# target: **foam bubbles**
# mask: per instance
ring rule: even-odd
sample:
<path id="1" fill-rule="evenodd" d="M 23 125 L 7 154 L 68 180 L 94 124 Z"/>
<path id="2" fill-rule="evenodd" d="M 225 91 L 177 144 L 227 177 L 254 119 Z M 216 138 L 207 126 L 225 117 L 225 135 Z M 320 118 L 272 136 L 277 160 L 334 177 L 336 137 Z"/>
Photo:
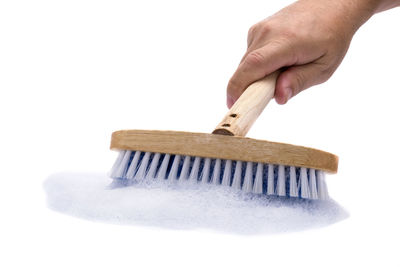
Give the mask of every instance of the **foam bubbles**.
<path id="1" fill-rule="evenodd" d="M 48 204 L 51 209 L 74 216 L 91 220 L 123 224 L 153 226 L 174 229 L 205 229 L 242 234 L 261 234 L 297 231 L 326 226 L 342 220 L 349 215 L 334 201 L 313 202 L 306 200 L 293 200 L 255 196 L 237 192 L 227 187 L 204 184 L 197 184 L 189 183 L 185 184 L 143 183 L 125 187 L 115 184 L 111 184 L 111 180 L 104 174 L 82 173 L 61 173 L 50 176 L 44 183 Z"/>

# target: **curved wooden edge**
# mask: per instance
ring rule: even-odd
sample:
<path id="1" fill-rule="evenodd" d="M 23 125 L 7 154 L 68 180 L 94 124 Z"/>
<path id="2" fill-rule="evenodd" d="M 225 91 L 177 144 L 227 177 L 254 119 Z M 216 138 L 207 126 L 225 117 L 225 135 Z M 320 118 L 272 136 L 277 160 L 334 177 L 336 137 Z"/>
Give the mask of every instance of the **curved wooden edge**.
<path id="1" fill-rule="evenodd" d="M 311 148 L 287 144 L 254 139 L 243 137 L 228 136 L 204 133 L 198 133 L 171 131 L 141 130 L 121 130 L 113 133 L 110 148 L 114 150 L 130 150 L 194 156 L 266 163 L 277 164 L 318 169 L 331 173 L 336 173 L 338 166 L 338 157 L 334 154 Z"/>

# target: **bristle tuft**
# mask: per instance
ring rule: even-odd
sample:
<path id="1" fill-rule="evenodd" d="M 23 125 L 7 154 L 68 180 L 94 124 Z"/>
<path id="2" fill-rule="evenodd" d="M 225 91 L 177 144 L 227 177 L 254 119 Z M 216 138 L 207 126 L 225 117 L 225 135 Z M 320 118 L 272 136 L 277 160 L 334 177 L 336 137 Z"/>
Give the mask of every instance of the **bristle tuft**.
<path id="1" fill-rule="evenodd" d="M 274 166 L 272 164 L 268 164 L 267 184 L 267 195 L 275 195 L 274 184 Z"/>
<path id="2" fill-rule="evenodd" d="M 253 193 L 257 194 L 261 194 L 262 192 L 262 184 L 263 176 L 262 178 L 263 170 L 263 165 L 262 163 L 258 163 L 257 166 L 256 173 L 253 190 Z"/>
<path id="3" fill-rule="evenodd" d="M 233 179 L 232 184 L 232 188 L 236 189 L 240 189 L 241 187 L 242 169 L 242 163 L 241 161 L 237 161 L 236 164 Z"/>
<path id="4" fill-rule="evenodd" d="M 216 185 L 220 183 L 220 175 L 221 165 L 221 161 L 220 159 L 216 159 L 215 161 L 213 173 L 212 179 L 212 183 Z"/>
<path id="5" fill-rule="evenodd" d="M 248 193 L 252 192 L 253 184 L 253 175 L 252 171 L 253 165 L 251 162 L 247 162 L 246 164 L 246 168 L 244 180 L 243 188 L 242 188 L 244 192 Z"/>
<path id="6" fill-rule="evenodd" d="M 290 191 L 289 195 L 292 197 L 298 197 L 298 190 L 296 174 L 296 168 L 294 166 L 290 166 L 289 175 L 290 182 L 289 188 L 290 186 Z"/>
<path id="7" fill-rule="evenodd" d="M 209 182 L 210 170 L 211 163 L 211 159 L 210 158 L 206 158 L 204 161 L 203 172 L 202 170 L 201 179 L 202 183 L 204 183 L 204 184 Z"/>
<path id="8" fill-rule="evenodd" d="M 181 157 L 180 155 L 176 155 L 173 160 L 172 166 L 169 173 L 167 180 L 170 182 L 174 182 L 178 177 L 178 172 L 181 159 Z"/>
<path id="9" fill-rule="evenodd" d="M 190 166 L 191 158 L 190 156 L 185 156 L 184 159 L 183 164 L 179 177 L 179 181 L 182 182 L 186 181 L 188 179 L 189 175 L 189 170 Z"/>
<path id="10" fill-rule="evenodd" d="M 170 158 L 170 155 L 166 153 L 163 159 L 160 167 L 157 173 L 156 178 L 156 179 L 160 180 L 164 180 L 167 176 L 167 170 Z"/>
<path id="11" fill-rule="evenodd" d="M 223 175 L 222 182 L 221 184 L 225 186 L 230 186 L 231 172 L 232 165 L 232 161 L 230 160 L 226 160 L 225 163 Z"/>
<path id="12" fill-rule="evenodd" d="M 208 183 L 230 187 L 236 190 L 241 190 L 245 193 L 256 194 L 264 194 L 272 196 L 289 197 L 308 199 L 314 200 L 318 199 L 322 200 L 329 199 L 327 188 L 325 181 L 325 175 L 323 171 L 301 167 L 268 164 L 196 157 L 136 151 L 121 151 L 118 156 L 109 175 L 114 179 L 134 182 L 158 180 L 159 181 L 166 180 L 170 182 L 176 182 L 183 183 L 187 182 L 196 183 Z"/>
<path id="13" fill-rule="evenodd" d="M 283 165 L 279 165 L 278 170 L 278 176 L 277 183 L 276 194 L 279 196 L 284 196 L 286 195 L 285 188 L 286 190 L 285 171 L 285 166 Z"/>

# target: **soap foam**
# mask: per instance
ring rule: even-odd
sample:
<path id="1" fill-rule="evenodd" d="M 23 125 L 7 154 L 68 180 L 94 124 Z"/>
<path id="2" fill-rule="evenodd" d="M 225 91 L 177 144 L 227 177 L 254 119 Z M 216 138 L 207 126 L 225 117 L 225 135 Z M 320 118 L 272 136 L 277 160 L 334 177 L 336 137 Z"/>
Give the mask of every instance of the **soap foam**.
<path id="1" fill-rule="evenodd" d="M 229 187 L 197 183 L 174 184 L 158 182 L 154 183 L 139 183 L 128 187 L 111 181 L 105 174 L 81 173 L 59 173 L 51 176 L 44 182 L 48 205 L 53 210 L 74 216 L 91 220 L 122 224 L 153 226 L 174 229 L 204 229 L 241 234 L 259 234 L 291 232 L 326 226 L 344 219 L 349 215 L 335 201 L 317 201 L 277 198 L 272 198 L 265 196 L 257 196 L 241 193 Z"/>

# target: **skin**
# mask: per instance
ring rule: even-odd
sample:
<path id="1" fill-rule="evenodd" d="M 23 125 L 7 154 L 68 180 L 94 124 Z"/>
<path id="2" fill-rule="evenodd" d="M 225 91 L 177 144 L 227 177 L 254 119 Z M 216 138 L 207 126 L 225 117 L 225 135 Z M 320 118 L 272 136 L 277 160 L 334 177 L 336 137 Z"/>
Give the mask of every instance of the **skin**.
<path id="1" fill-rule="evenodd" d="M 341 63 L 348 49 L 353 36 L 360 26 L 364 23 L 374 14 L 400 5 L 400 0 L 299 0 L 251 27 L 248 33 L 248 48 L 237 69 L 228 83 L 227 92 L 227 104 L 229 109 L 250 84 L 277 70 L 282 70 L 277 80 L 275 92 L 275 99 L 278 104 L 284 104 L 291 98 L 307 88 L 327 81 Z"/>

